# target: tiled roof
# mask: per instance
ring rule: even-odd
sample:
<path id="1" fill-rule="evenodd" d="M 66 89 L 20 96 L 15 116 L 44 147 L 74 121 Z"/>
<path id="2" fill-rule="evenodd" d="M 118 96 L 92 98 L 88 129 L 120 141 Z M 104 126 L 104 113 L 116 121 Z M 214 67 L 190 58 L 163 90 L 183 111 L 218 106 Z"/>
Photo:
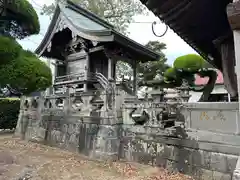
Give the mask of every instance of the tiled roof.
<path id="1" fill-rule="evenodd" d="M 202 78 L 198 75 L 196 75 L 195 82 L 195 84 L 201 86 L 202 85 L 206 85 L 208 81 L 209 78 Z M 217 70 L 218 78 L 217 76 L 216 84 L 224 84 L 223 75 L 221 72 L 222 71 Z"/>

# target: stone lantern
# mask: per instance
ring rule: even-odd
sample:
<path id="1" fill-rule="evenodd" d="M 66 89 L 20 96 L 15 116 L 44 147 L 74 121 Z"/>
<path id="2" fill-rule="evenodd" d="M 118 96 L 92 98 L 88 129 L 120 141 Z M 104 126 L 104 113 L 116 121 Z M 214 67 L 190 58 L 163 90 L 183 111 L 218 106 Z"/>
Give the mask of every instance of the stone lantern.
<path id="1" fill-rule="evenodd" d="M 182 86 L 177 88 L 179 96 L 183 101 L 184 102 L 188 102 L 188 101 L 191 96 L 189 93 L 189 86 L 187 82 L 188 81 L 183 80 L 183 82 Z"/>
<path id="2" fill-rule="evenodd" d="M 164 100 L 165 93 L 163 89 L 161 88 L 159 89 L 154 89 L 151 91 L 151 95 L 154 103 L 155 102 L 158 103 L 159 102 L 163 102 Z"/>

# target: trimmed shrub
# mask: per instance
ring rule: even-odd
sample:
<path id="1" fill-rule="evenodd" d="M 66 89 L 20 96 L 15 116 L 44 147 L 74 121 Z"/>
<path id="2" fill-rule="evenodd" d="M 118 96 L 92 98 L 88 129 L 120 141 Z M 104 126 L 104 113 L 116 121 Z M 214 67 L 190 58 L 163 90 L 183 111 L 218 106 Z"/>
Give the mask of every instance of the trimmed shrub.
<path id="1" fill-rule="evenodd" d="M 52 84 L 52 75 L 51 70 L 47 65 L 47 64 L 40 60 L 38 58 L 36 55 L 29 51 L 25 51 L 23 50 L 20 56 L 16 59 L 2 66 L 0 66 L 0 81 L 2 86 L 9 84 L 12 88 L 18 89 L 22 93 L 26 95 L 32 92 L 44 90 Z"/>
<path id="2" fill-rule="evenodd" d="M 177 78 L 177 73 L 175 69 L 173 68 L 168 68 L 164 73 L 164 78 L 166 78 L 166 81 L 170 81 L 178 79 Z"/>
<path id="3" fill-rule="evenodd" d="M 0 99 L 0 129 L 11 129 L 15 128 L 17 124 L 20 107 L 20 99 L 3 98 L 5 99 Z"/>
<path id="4" fill-rule="evenodd" d="M 29 0 L 15 0 L 14 3 L 9 4 L 7 8 L 13 13 L 7 13 L 7 15 L 12 21 L 10 28 L 11 33 L 12 31 L 12 36 L 20 38 L 33 34 L 38 34 L 40 31 L 40 26 L 38 16 L 32 5 L 27 1 Z"/>
<path id="5" fill-rule="evenodd" d="M 5 64 L 9 62 L 18 57 L 19 57 L 20 53 L 22 52 L 22 48 L 20 44 L 14 39 L 10 37 L 2 36 L 0 36 L 0 57 L 1 57 L 0 61 L 0 65 Z"/>
<path id="6" fill-rule="evenodd" d="M 200 56 L 196 54 L 189 54 L 187 55 L 181 56 L 177 58 L 174 62 L 174 65 L 173 65 L 175 69 L 183 70 L 184 71 L 195 72 L 203 68 L 204 68 L 204 67 L 206 63 L 204 59 Z"/>

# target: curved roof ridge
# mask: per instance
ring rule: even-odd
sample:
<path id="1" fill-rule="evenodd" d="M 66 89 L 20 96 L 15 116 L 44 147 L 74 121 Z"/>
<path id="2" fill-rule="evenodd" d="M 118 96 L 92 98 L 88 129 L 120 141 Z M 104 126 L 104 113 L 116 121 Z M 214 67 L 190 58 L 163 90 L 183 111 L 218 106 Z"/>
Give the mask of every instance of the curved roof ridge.
<path id="1" fill-rule="evenodd" d="M 99 17 L 93 13 L 86 9 L 85 9 L 79 5 L 69 0 L 67 0 L 67 2 L 66 6 L 71 9 L 78 12 L 79 13 L 86 16 L 90 19 L 103 26 L 110 29 L 114 29 L 114 26 L 113 25 L 109 23 L 105 20 Z"/>
<path id="2" fill-rule="evenodd" d="M 56 9 L 54 13 L 53 17 L 46 33 L 43 39 L 40 44 L 35 51 L 35 53 L 41 56 L 45 50 L 48 46 L 57 28 L 62 21 L 68 25 L 71 30 L 75 34 L 77 30 L 79 36 L 89 40 L 103 42 L 115 42 L 133 50 L 139 54 L 144 56 L 138 57 L 140 61 L 154 61 L 160 59 L 160 54 L 152 50 L 137 42 L 115 30 L 113 26 L 104 20 L 98 17 L 89 11 L 83 8 L 68 0 L 67 2 L 63 3 L 57 3 Z M 88 21 L 92 21 L 88 27 L 89 23 L 84 23 L 85 18 L 90 20 Z M 79 22 L 77 19 L 77 14 L 79 14 Z"/>

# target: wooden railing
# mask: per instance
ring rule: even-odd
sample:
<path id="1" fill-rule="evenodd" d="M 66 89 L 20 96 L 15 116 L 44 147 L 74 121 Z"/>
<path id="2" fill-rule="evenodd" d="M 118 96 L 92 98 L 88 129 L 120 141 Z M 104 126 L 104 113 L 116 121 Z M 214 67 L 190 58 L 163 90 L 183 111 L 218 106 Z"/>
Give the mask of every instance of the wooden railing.
<path id="1" fill-rule="evenodd" d="M 78 80 L 84 80 L 85 78 L 85 74 L 83 71 L 82 73 L 72 74 L 61 76 L 56 77 L 55 79 L 55 83 L 67 81 Z"/>
<path id="2" fill-rule="evenodd" d="M 95 74 L 93 73 L 87 73 L 87 76 L 85 72 L 83 72 L 81 73 L 72 74 L 61 76 L 59 76 L 55 78 L 55 84 L 68 83 L 79 81 L 92 80 L 92 81 L 96 80 Z"/>
<path id="3" fill-rule="evenodd" d="M 55 80 L 54 84 L 55 86 L 57 85 L 72 84 L 85 81 L 87 80 L 90 81 L 94 81 L 99 82 L 103 89 L 106 89 L 108 87 L 109 83 L 108 79 L 102 74 L 100 73 L 90 73 L 80 72 L 82 73 L 71 74 L 63 76 L 56 77 Z"/>

